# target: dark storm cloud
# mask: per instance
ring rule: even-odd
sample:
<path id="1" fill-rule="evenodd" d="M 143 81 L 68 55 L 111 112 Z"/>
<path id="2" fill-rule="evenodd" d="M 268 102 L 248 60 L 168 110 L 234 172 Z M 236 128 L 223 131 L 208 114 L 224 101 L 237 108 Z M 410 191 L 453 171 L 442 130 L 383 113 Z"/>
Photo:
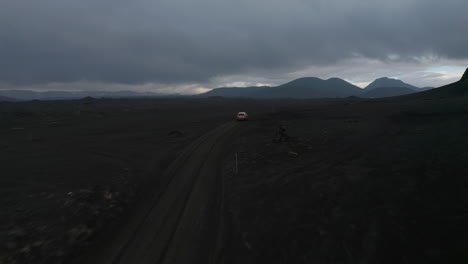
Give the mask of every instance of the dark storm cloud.
<path id="1" fill-rule="evenodd" d="M 437 1 L 433 0 L 406 0 L 384 1 L 358 0 L 344 1 L 276 1 L 258 0 L 222 1 L 216 0 L 184 1 L 164 0 L 160 1 L 84 0 L 79 1 L 63 0 L 0 0 L 0 82 L 16 85 L 26 85 L 59 82 L 95 81 L 105 83 L 139 84 L 148 82 L 163 83 L 203 83 L 220 76 L 259 73 L 290 72 L 311 66 L 330 65 L 345 59 L 358 56 L 371 59 L 407 61 L 413 62 L 424 56 L 438 56 L 446 58 L 462 59 L 468 57 L 468 1 L 462 0 Z"/>

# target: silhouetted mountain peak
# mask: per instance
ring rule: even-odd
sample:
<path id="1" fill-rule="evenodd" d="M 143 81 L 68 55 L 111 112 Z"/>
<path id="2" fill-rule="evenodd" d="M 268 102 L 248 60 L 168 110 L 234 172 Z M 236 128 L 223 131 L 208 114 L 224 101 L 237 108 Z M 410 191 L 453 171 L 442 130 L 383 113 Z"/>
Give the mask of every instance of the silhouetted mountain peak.
<path id="1" fill-rule="evenodd" d="M 433 89 L 423 92 L 416 96 L 427 97 L 440 97 L 438 98 L 457 96 L 468 96 L 468 69 L 467 69 L 460 80 L 451 84 L 445 85 L 445 86 Z"/>
<path id="2" fill-rule="evenodd" d="M 326 81 L 339 82 L 346 82 L 346 81 L 340 78 L 334 77 L 330 78 Z"/>
<path id="3" fill-rule="evenodd" d="M 315 84 L 323 81 L 322 79 L 315 77 L 302 77 L 289 82 L 282 85 L 280 86 L 307 86 Z"/>
<path id="4" fill-rule="evenodd" d="M 382 81 L 393 80 L 397 80 L 395 79 L 394 79 L 386 77 L 380 77 L 382 78 L 378 78 L 374 81 Z"/>
<path id="5" fill-rule="evenodd" d="M 468 80 L 468 68 L 467 68 L 461 79 L 461 81 L 463 81 Z"/>
<path id="6" fill-rule="evenodd" d="M 289 82 L 282 85 L 280 86 L 297 87 L 312 87 L 312 86 L 328 84 L 329 85 L 333 84 L 338 85 L 353 85 L 342 79 L 336 77 L 330 78 L 326 80 L 316 77 L 302 77 Z"/>
<path id="7" fill-rule="evenodd" d="M 235 88 L 217 88 L 200 95 L 203 96 L 244 97 L 261 98 L 329 98 L 354 96 L 362 94 L 362 89 L 342 79 L 336 78 L 332 78 L 325 80 L 315 77 L 303 77 L 278 86 L 270 87 L 257 87 Z"/>
<path id="8" fill-rule="evenodd" d="M 403 87 L 412 89 L 416 89 L 418 88 L 414 86 L 406 83 L 400 80 L 386 77 L 381 77 L 383 78 L 379 78 L 374 81 L 365 88 L 366 90 L 370 90 L 381 87 Z"/>

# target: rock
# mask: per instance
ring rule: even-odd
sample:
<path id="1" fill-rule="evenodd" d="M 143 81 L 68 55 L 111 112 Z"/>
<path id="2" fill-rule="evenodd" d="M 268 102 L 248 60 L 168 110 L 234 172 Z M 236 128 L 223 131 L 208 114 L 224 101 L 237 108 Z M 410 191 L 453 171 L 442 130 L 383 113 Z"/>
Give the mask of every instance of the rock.
<path id="1" fill-rule="evenodd" d="M 109 191 L 105 191 L 103 195 L 104 197 L 104 199 L 108 200 L 112 200 L 113 198 L 113 193 Z"/>
<path id="2" fill-rule="evenodd" d="M 169 132 L 168 135 L 171 136 L 183 136 L 184 134 L 184 132 L 179 130 L 173 130 Z"/>
<path id="3" fill-rule="evenodd" d="M 32 246 L 35 247 L 41 247 L 46 244 L 45 243 L 44 241 L 43 241 L 37 241 L 33 243 Z"/>
<path id="4" fill-rule="evenodd" d="M 28 245 L 24 247 L 19 250 L 20 253 L 27 254 L 31 252 L 31 247 Z"/>
<path id="5" fill-rule="evenodd" d="M 289 156 L 293 157 L 297 157 L 300 155 L 298 153 L 293 151 L 289 151 L 288 154 Z"/>
<path id="6" fill-rule="evenodd" d="M 84 225 L 79 225 L 69 230 L 68 234 L 69 236 L 69 241 L 72 243 L 83 241 L 87 240 L 93 233 L 93 230 Z"/>
<path id="7" fill-rule="evenodd" d="M 24 229 L 20 228 L 16 228 L 12 230 L 9 233 L 9 235 L 16 237 L 24 237 L 28 234 L 27 233 Z"/>

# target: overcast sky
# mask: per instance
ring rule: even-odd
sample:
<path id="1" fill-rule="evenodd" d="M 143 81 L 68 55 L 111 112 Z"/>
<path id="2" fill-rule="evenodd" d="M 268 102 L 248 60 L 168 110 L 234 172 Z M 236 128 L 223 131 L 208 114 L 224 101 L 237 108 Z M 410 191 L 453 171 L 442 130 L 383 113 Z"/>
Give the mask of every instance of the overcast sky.
<path id="1" fill-rule="evenodd" d="M 312 76 L 322 78 L 339 77 L 363 87 L 376 78 L 386 76 L 396 78 L 417 86 L 439 86 L 458 80 L 468 65 L 468 1 L 464 0 L 287 0 L 132 0 L 0 0 L 0 89 L 73 90 L 131 90 L 194 93 L 221 86 L 276 85 L 300 77 Z"/>

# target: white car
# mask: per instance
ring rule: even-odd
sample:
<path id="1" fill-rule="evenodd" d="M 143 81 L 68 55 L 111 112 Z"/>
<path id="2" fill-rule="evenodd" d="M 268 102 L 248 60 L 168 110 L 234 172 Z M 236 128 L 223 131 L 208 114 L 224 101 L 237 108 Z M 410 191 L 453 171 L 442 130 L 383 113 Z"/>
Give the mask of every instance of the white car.
<path id="1" fill-rule="evenodd" d="M 245 112 L 239 112 L 236 117 L 237 121 L 248 121 L 248 114 Z"/>

